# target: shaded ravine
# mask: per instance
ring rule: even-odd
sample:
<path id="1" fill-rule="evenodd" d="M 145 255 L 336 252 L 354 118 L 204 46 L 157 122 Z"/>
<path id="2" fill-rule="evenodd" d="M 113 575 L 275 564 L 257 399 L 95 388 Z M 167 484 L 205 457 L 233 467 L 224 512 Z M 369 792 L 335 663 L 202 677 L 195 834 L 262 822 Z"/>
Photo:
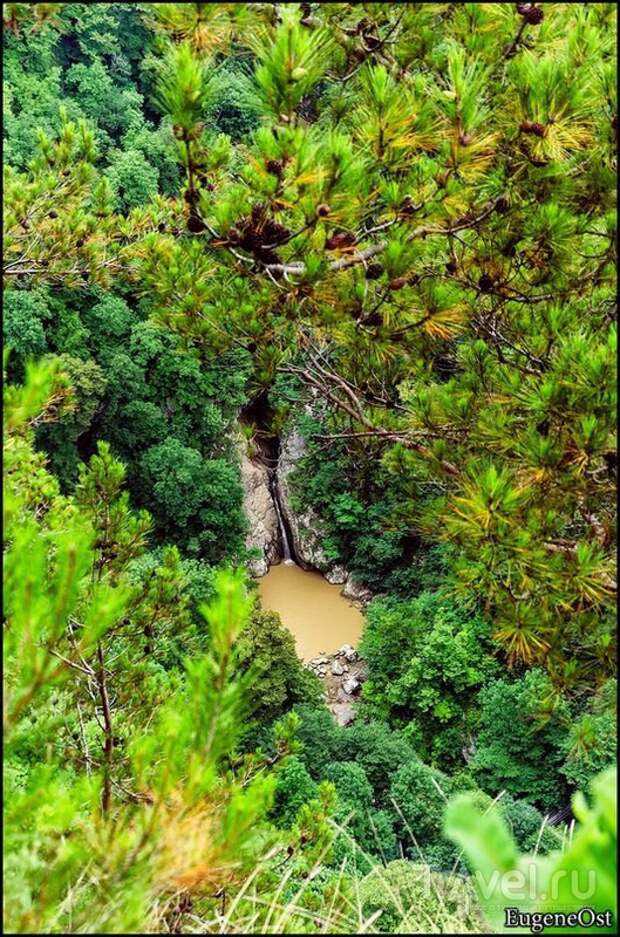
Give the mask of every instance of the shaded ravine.
<path id="1" fill-rule="evenodd" d="M 280 502 L 277 474 L 277 469 L 272 469 L 270 473 L 270 490 L 272 499 L 278 522 L 280 542 L 280 548 L 282 560 L 285 564 L 294 564 L 295 560 L 293 554 L 289 533 Z"/>
<path id="2" fill-rule="evenodd" d="M 250 522 L 248 545 L 261 550 L 263 556 L 251 564 L 251 571 L 258 581 L 258 591 L 264 608 L 279 613 L 283 623 L 294 636 L 298 653 L 306 662 L 321 654 L 334 654 L 344 645 L 356 646 L 361 635 L 363 616 L 358 606 L 351 603 L 350 599 L 359 600 L 359 595 L 343 593 L 343 584 L 347 589 L 347 572 L 340 566 L 340 575 L 336 575 L 319 545 L 323 537 L 320 521 L 307 511 L 295 512 L 288 477 L 305 450 L 305 441 L 294 429 L 281 439 L 273 430 L 273 412 L 265 395 L 259 395 L 240 416 L 240 422 L 252 425 L 252 455 L 246 452 L 245 434 L 241 434 L 242 479 L 246 488 L 246 513 Z"/>
<path id="3" fill-rule="evenodd" d="M 328 582 L 319 571 L 305 568 L 298 562 L 289 526 L 281 506 L 278 479 L 278 461 L 275 466 L 269 470 L 270 490 L 279 528 L 281 564 L 271 566 L 265 575 L 259 579 L 258 590 L 264 608 L 278 613 L 283 623 L 295 638 L 297 651 L 302 659 L 308 661 L 317 655 L 334 653 L 345 644 L 355 646 L 361 634 L 364 616 L 357 607 L 349 603 L 342 594 L 340 586 Z"/>

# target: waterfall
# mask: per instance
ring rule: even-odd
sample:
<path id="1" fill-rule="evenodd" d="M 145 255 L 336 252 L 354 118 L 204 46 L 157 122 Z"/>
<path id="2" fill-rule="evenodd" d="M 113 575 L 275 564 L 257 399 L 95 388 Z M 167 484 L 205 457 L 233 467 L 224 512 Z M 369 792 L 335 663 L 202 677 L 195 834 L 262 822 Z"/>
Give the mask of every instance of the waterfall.
<path id="1" fill-rule="evenodd" d="M 282 546 L 283 562 L 288 565 L 294 565 L 289 540 L 280 505 L 277 487 L 277 478 L 274 472 L 271 482 L 272 497 L 278 521 Z"/>

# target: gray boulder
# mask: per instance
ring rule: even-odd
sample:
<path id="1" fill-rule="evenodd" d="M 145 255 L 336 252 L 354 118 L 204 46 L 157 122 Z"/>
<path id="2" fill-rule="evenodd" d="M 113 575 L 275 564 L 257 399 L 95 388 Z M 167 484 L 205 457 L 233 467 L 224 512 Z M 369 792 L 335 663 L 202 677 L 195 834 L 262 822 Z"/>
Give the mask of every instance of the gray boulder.
<path id="1" fill-rule="evenodd" d="M 355 709 L 350 703 L 343 702 L 331 704 L 331 710 L 338 725 L 343 726 L 349 725 L 355 719 Z"/>
<path id="2" fill-rule="evenodd" d="M 348 576 L 347 570 L 341 565 L 335 565 L 332 569 L 325 573 L 325 579 L 332 584 L 344 584 Z"/>
<path id="3" fill-rule="evenodd" d="M 340 648 L 338 652 L 338 656 L 343 656 L 350 664 L 358 659 L 358 655 L 356 650 L 349 644 L 345 644 Z"/>

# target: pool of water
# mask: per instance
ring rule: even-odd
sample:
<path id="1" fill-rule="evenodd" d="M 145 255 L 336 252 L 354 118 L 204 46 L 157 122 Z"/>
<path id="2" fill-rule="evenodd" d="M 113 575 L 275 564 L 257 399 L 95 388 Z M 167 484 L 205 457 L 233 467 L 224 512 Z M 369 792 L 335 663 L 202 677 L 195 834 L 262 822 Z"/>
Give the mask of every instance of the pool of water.
<path id="1" fill-rule="evenodd" d="M 294 634 L 298 655 L 306 661 L 322 653 L 334 653 L 344 644 L 356 646 L 362 632 L 363 616 L 361 611 L 340 594 L 342 586 L 329 584 L 318 572 L 304 570 L 292 563 L 283 563 L 272 567 L 259 581 L 258 589 L 264 609 L 279 612 L 283 624 Z"/>

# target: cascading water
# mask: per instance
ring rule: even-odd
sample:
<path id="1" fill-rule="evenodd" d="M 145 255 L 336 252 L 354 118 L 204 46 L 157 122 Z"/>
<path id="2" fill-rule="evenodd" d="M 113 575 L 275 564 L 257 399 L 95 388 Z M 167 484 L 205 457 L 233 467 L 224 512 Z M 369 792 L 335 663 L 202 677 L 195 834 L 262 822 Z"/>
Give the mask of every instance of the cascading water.
<path id="1" fill-rule="evenodd" d="M 282 554 L 283 562 L 288 565 L 295 565 L 292 555 L 288 536 L 281 509 L 277 488 L 277 481 L 274 473 L 271 479 L 271 488 L 272 498 L 278 520 L 282 549 Z"/>

